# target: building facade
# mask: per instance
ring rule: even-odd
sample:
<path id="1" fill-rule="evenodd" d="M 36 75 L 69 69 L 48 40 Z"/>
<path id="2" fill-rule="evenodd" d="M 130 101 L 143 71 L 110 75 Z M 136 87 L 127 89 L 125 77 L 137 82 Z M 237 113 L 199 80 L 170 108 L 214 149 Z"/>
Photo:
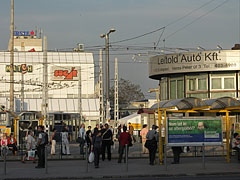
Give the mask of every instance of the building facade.
<path id="1" fill-rule="evenodd" d="M 168 100 L 184 98 L 189 97 L 195 97 L 203 99 L 213 99 L 227 96 L 232 97 L 238 98 L 240 94 L 239 93 L 240 85 L 239 81 L 240 65 L 240 50 L 218 50 L 216 51 L 201 51 L 184 53 L 180 53 L 161 55 L 150 58 L 149 69 L 149 76 L 150 78 L 158 80 L 160 85 L 160 100 Z"/>

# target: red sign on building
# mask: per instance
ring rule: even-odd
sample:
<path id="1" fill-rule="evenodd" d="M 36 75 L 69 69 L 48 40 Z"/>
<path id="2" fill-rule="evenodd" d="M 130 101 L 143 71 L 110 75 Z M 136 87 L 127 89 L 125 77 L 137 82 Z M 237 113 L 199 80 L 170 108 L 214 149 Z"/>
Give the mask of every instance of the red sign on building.
<path id="1" fill-rule="evenodd" d="M 54 80 L 74 80 L 74 77 L 77 77 L 77 70 L 75 70 L 75 67 L 72 67 L 71 71 L 67 70 L 54 70 Z"/>

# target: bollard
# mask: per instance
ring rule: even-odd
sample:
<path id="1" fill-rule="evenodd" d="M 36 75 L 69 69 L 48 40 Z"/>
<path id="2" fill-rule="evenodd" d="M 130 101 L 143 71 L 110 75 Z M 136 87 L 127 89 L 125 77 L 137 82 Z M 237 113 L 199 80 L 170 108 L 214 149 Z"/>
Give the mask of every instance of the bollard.
<path id="1" fill-rule="evenodd" d="M 87 162 L 86 169 L 87 174 L 88 172 L 88 163 L 89 165 L 88 160 L 88 151 L 87 144 L 85 144 L 86 156 L 86 164 Z"/>
<path id="2" fill-rule="evenodd" d="M 126 166 L 126 170 L 128 173 L 128 145 L 126 143 L 125 148 L 125 152 Z"/>
<path id="3" fill-rule="evenodd" d="M 5 147 L 3 147 L 3 151 L 2 152 L 4 156 L 4 175 L 6 175 L 6 160 L 7 148 Z"/>
<path id="4" fill-rule="evenodd" d="M 47 144 L 45 147 L 45 174 L 48 174 L 48 160 L 47 162 L 48 158 L 48 156 L 47 158 L 48 154 L 47 149 L 48 151 Z"/>
<path id="5" fill-rule="evenodd" d="M 202 157 L 203 165 L 203 169 L 205 169 L 205 147 L 203 142 L 202 147 Z"/>

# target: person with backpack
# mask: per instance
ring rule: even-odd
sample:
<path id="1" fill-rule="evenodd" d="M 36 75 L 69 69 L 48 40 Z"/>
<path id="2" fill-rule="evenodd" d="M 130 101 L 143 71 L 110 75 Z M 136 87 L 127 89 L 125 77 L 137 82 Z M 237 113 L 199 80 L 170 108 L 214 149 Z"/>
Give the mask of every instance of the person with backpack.
<path id="1" fill-rule="evenodd" d="M 147 147 L 149 151 L 149 155 L 150 165 L 154 165 L 154 162 L 157 149 L 157 144 L 159 141 L 159 135 L 157 131 L 156 131 L 158 128 L 158 126 L 154 125 L 152 125 L 152 130 L 148 131 L 147 135 L 146 136 L 147 142 L 146 140 L 145 147 Z"/>
<path id="2" fill-rule="evenodd" d="M 38 165 L 34 168 L 45 168 L 45 147 L 48 143 L 48 137 L 47 133 L 44 132 L 44 127 L 40 125 L 39 127 L 38 125 L 38 134 L 39 132 L 37 143 L 37 147 L 38 161 Z"/>

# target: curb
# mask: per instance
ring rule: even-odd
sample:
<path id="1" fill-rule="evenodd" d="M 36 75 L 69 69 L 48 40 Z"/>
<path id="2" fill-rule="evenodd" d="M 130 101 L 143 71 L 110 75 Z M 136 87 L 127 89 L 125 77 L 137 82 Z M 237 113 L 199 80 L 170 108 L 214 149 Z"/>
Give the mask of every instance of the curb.
<path id="1" fill-rule="evenodd" d="M 146 177 L 144 178 L 163 177 L 186 177 L 205 176 L 211 176 L 236 175 L 240 175 L 240 172 L 214 172 L 210 173 L 204 173 L 186 174 L 159 174 L 149 175 L 151 174 L 145 175 L 121 175 L 103 176 L 91 176 L 73 177 L 53 177 L 35 178 L 4 178 L 0 180 L 68 180 L 73 179 L 71 180 L 84 179 L 110 179 L 115 178 L 113 179 L 131 178 L 135 178 L 142 177 L 140 178 Z"/>

